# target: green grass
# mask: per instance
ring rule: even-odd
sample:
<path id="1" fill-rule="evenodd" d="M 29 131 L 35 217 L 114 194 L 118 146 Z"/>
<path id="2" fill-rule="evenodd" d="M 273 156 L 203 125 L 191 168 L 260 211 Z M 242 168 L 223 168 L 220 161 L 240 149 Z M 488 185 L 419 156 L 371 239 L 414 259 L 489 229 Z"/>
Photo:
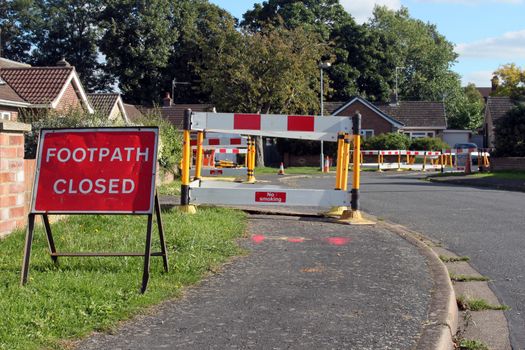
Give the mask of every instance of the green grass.
<path id="1" fill-rule="evenodd" d="M 160 185 L 161 186 L 157 186 L 157 191 L 159 195 L 180 195 L 181 182 L 179 178 L 169 183 Z"/>
<path id="2" fill-rule="evenodd" d="M 500 179 L 521 180 L 525 180 L 525 171 L 497 171 L 495 172 L 481 172 L 475 173 L 468 175 L 469 177 L 474 178 L 491 178 Z M 430 177 L 442 177 L 467 176 L 461 172 L 456 173 L 439 173 L 431 175 Z"/>
<path id="3" fill-rule="evenodd" d="M 486 300 L 478 298 L 466 298 L 463 296 L 459 296 L 457 299 L 457 304 L 459 309 L 463 311 L 466 310 L 474 311 L 493 310 L 500 310 L 502 311 L 509 310 L 509 307 L 505 305 L 495 305 L 489 304 Z"/>
<path id="4" fill-rule="evenodd" d="M 452 257 L 447 256 L 439 255 L 439 257 L 442 261 L 446 263 L 459 262 L 466 262 L 470 261 L 470 258 L 468 256 Z"/>
<path id="5" fill-rule="evenodd" d="M 29 282 L 25 287 L 19 287 L 19 278 L 24 242 L 24 232 L 18 230 L 0 242 L 0 349 L 58 349 L 68 347 L 71 341 L 90 334 L 94 330 L 108 330 L 115 326 L 119 320 L 127 319 L 162 301 L 179 295 L 182 287 L 196 282 L 206 274 L 214 270 L 229 257 L 243 253 L 235 241 L 243 234 L 245 227 L 245 217 L 242 212 L 220 208 L 198 209 L 197 215 L 184 215 L 175 210 L 163 212 L 163 223 L 169 255 L 170 273 L 163 273 L 161 257 L 152 257 L 150 283 L 144 296 L 139 293 L 143 266 L 143 257 L 84 258 L 59 258 L 59 265 L 55 266 L 49 257 L 44 231 L 40 226 L 36 228 L 30 269 Z M 52 226 L 58 251 L 78 252 L 83 251 L 144 251 L 146 216 L 72 216 Z M 158 234 L 154 226 L 152 251 L 159 251 Z"/>
<path id="6" fill-rule="evenodd" d="M 459 344 L 459 349 L 462 350 L 489 350 L 489 347 L 480 341 L 467 339 L 463 339 Z"/>
<path id="7" fill-rule="evenodd" d="M 458 282 L 462 282 L 481 281 L 489 281 L 489 278 L 482 276 L 475 276 L 456 274 L 450 274 L 450 279 L 453 281 Z"/>

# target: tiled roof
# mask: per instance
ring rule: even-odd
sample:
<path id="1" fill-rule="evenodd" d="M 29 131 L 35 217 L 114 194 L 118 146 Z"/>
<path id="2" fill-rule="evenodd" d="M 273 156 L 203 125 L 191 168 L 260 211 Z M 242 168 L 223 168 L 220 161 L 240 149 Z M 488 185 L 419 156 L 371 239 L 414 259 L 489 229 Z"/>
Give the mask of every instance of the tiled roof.
<path id="1" fill-rule="evenodd" d="M 32 67 L 28 64 L 27 64 L 20 62 L 15 61 L 0 57 L 0 68 L 13 68 L 28 67 Z"/>
<path id="2" fill-rule="evenodd" d="M 24 68 L 4 68 L 0 69 L 0 75 L 11 87 L 18 95 L 31 104 L 50 104 L 56 99 L 67 81 L 74 67 L 26 67 Z"/>
<path id="3" fill-rule="evenodd" d="M 344 102 L 325 102 L 323 103 L 324 111 L 324 115 L 331 115 L 335 111 L 341 107 L 346 103 Z"/>
<path id="4" fill-rule="evenodd" d="M 116 93 L 98 93 L 94 94 L 87 94 L 89 100 L 90 100 L 91 104 L 96 112 L 105 117 L 109 117 L 112 110 L 117 102 L 120 95 Z"/>
<path id="5" fill-rule="evenodd" d="M 4 80 L 3 81 L 1 75 L 0 77 L 0 100 L 2 100 L 17 103 L 26 103 L 26 101 L 19 96 Z"/>
<path id="6" fill-rule="evenodd" d="M 188 108 L 195 112 L 207 112 L 212 111 L 213 105 L 209 104 L 176 104 L 171 106 L 165 107 L 159 107 L 158 109 L 160 112 L 162 117 L 166 119 L 172 123 L 176 127 L 181 129 L 183 123 L 184 111 Z"/>
<path id="7" fill-rule="evenodd" d="M 487 98 L 493 91 L 494 90 L 490 87 L 476 87 L 476 88 L 480 94 L 481 94 L 483 98 L 487 99 Z"/>
<path id="8" fill-rule="evenodd" d="M 144 115 L 143 114 L 135 105 L 129 104 L 124 104 L 124 108 L 128 117 L 128 118 L 131 122 L 135 122 L 140 118 Z"/>
<path id="9" fill-rule="evenodd" d="M 515 106 L 515 104 L 510 97 L 504 96 L 489 96 L 487 100 L 486 106 L 486 110 L 490 113 L 493 123 L 500 118 L 506 114 L 509 110 Z"/>
<path id="10" fill-rule="evenodd" d="M 404 124 L 406 128 L 415 127 L 425 127 L 446 128 L 446 121 L 444 105 L 442 102 L 418 101 L 401 101 L 397 104 L 374 104 L 385 113 Z"/>

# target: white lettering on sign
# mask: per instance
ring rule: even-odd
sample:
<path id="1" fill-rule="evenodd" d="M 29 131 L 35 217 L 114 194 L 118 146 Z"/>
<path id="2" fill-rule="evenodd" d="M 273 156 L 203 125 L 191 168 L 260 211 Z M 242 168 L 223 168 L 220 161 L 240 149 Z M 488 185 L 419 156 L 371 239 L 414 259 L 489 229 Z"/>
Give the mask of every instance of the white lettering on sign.
<path id="1" fill-rule="evenodd" d="M 121 162 L 125 161 L 129 162 L 133 159 L 138 162 L 142 160 L 146 162 L 149 160 L 150 149 L 147 147 L 143 149 L 142 148 L 126 147 L 122 148 L 117 147 L 112 151 L 108 148 L 76 148 L 72 150 L 68 148 L 48 148 L 45 157 L 46 162 L 50 162 L 55 157 L 59 162 L 64 163 L 71 161 L 79 163 L 86 161 L 91 162 L 101 162 L 108 158 L 112 162 Z"/>
<path id="2" fill-rule="evenodd" d="M 87 194 L 93 193 L 100 194 L 108 193 L 115 194 L 128 194 L 133 192 L 135 188 L 135 182 L 130 179 L 98 179 L 94 181 L 90 179 L 82 179 L 77 183 L 72 179 L 68 180 L 62 179 L 57 179 L 53 185 L 53 191 L 57 194 L 78 194 L 76 193 Z"/>

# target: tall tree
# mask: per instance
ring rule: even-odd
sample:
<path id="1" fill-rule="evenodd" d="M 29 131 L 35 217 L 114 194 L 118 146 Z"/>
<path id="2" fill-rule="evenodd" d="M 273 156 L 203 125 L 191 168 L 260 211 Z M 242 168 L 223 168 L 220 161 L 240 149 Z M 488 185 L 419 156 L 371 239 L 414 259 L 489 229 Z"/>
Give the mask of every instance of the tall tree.
<path id="1" fill-rule="evenodd" d="M 247 31 L 233 31 L 211 42 L 204 52 L 204 65 L 200 69 L 204 87 L 210 92 L 213 103 L 222 111 L 273 113 L 306 113 L 318 110 L 319 82 L 318 63 L 326 48 L 319 40 L 316 34 L 300 28 L 289 30 L 282 27 L 269 26 L 255 33 Z M 258 164 L 264 165 L 262 143 L 259 138 L 258 147 Z"/>
<path id="2" fill-rule="evenodd" d="M 179 34 L 171 49 L 167 67 L 163 71 L 164 78 L 162 84 L 166 92 L 170 90 L 175 79 L 174 92 L 174 101 L 188 103 L 201 103 L 210 101 L 209 93 L 202 88 L 202 80 L 197 70 L 203 64 L 203 49 L 207 44 L 219 37 L 235 31 L 236 20 L 227 12 L 214 5 L 210 4 L 207 0 L 178 0 L 173 6 L 172 28 Z"/>
<path id="3" fill-rule="evenodd" d="M 29 58 L 29 54 L 31 47 L 31 39 L 29 30 L 29 26 L 32 16 L 33 0 L 5 0 L 0 2 L 0 57 L 4 57 L 10 59 L 21 62 L 28 62 Z"/>
<path id="4" fill-rule="evenodd" d="M 495 94 L 502 96 L 509 96 L 515 99 L 525 99 L 525 67 L 521 68 L 514 63 L 511 63 L 500 66 L 494 73 L 494 74 L 498 79 L 499 84 L 496 90 Z"/>
<path id="5" fill-rule="evenodd" d="M 376 7 L 370 23 L 370 28 L 384 39 L 385 63 L 391 67 L 391 74 L 386 77 L 393 88 L 394 68 L 398 67 L 400 89 L 399 94 L 403 99 L 420 100 L 441 100 L 446 92 L 459 82 L 459 77 L 450 70 L 451 65 L 455 62 L 457 55 L 454 51 L 453 44 L 447 41 L 445 37 L 438 32 L 436 26 L 410 17 L 409 10 L 405 6 L 396 12 L 385 7 Z"/>
<path id="6" fill-rule="evenodd" d="M 100 44 L 100 51 L 105 55 L 107 71 L 114 75 L 126 100 L 133 103 L 149 105 L 160 100 L 159 92 L 163 90 L 165 79 L 163 72 L 168 65 L 171 49 L 178 36 L 177 32 L 172 25 L 173 8 L 170 0 L 106 0 L 106 5 L 100 16 L 101 24 L 104 31 Z"/>
<path id="7" fill-rule="evenodd" d="M 31 61 L 34 65 L 43 66 L 55 65 L 58 61 L 64 58 L 75 67 L 85 87 L 89 90 L 96 90 L 103 89 L 109 84 L 101 70 L 102 66 L 99 60 L 99 53 L 97 47 L 99 36 L 98 22 L 97 17 L 103 6 L 103 0 L 35 0 L 32 9 L 33 13 L 30 26 L 33 49 L 31 53 Z"/>
<path id="8" fill-rule="evenodd" d="M 483 118 L 484 100 L 474 84 L 469 84 L 468 86 L 449 98 L 450 102 L 446 104 L 447 106 L 448 124 L 448 128 L 455 129 L 476 130 L 482 126 Z"/>

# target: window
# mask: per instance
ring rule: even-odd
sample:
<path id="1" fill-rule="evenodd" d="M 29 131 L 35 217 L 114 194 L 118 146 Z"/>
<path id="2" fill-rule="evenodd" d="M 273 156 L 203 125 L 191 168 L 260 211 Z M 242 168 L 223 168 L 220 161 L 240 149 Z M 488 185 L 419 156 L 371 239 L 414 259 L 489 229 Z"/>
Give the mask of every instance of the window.
<path id="1" fill-rule="evenodd" d="M 2 112 L 4 111 L 0 112 L 0 120 L 11 120 L 11 113 L 9 112 Z"/>
<path id="2" fill-rule="evenodd" d="M 360 133 L 363 139 L 366 139 L 370 137 L 374 136 L 374 130 L 372 129 L 362 129 L 361 128 Z"/>
<path id="3" fill-rule="evenodd" d="M 435 132 L 433 131 L 419 131 L 417 132 L 414 131 L 410 132 L 405 132 L 403 133 L 409 137 L 409 138 L 413 139 L 429 137 L 435 137 Z"/>

